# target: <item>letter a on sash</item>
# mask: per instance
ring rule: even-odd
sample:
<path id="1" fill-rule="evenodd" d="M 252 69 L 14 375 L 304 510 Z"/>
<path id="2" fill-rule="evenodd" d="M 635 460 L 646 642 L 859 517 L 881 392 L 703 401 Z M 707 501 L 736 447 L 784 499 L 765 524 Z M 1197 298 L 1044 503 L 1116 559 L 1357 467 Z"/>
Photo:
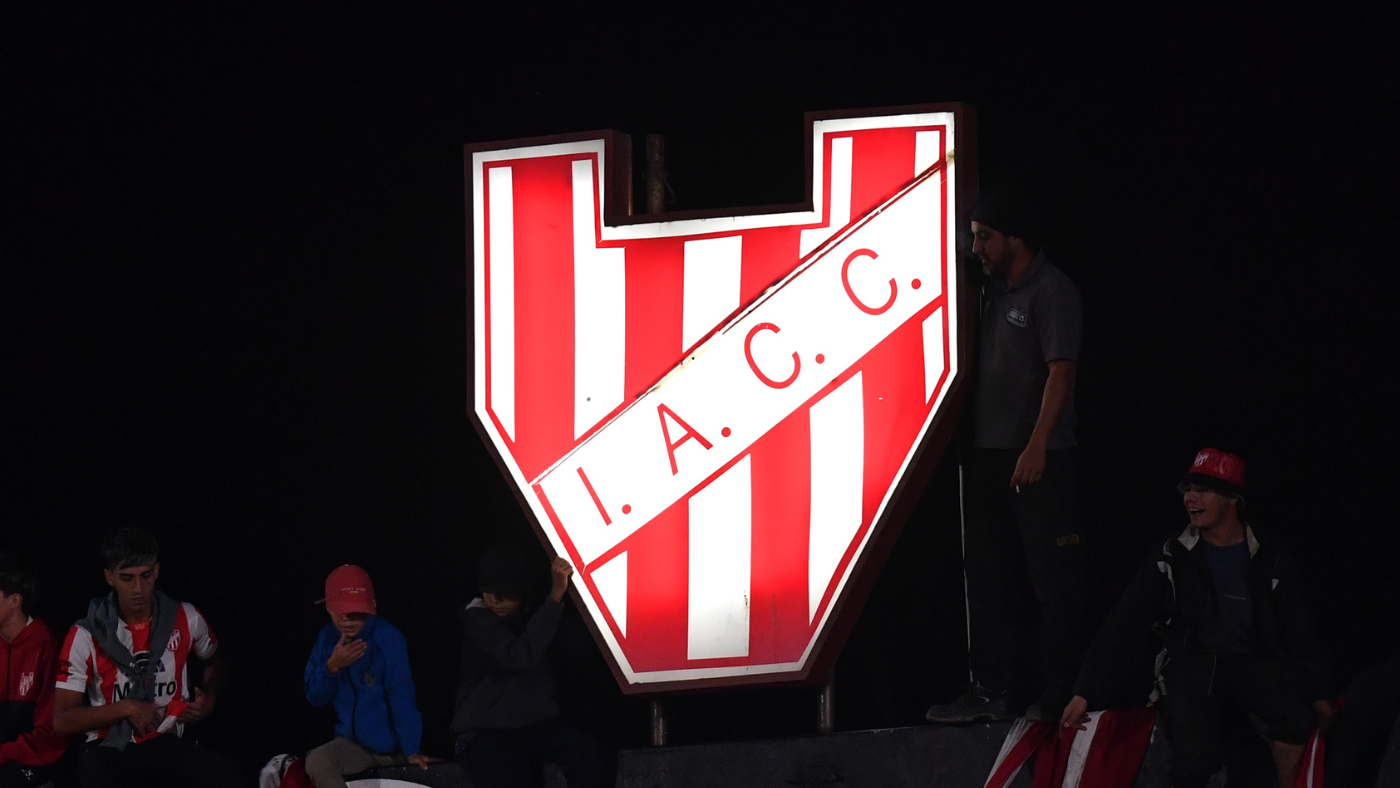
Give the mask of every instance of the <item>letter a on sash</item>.
<path id="1" fill-rule="evenodd" d="M 673 476 L 679 472 L 674 453 L 675 449 L 688 440 L 695 439 L 707 450 L 712 449 L 712 444 L 707 439 L 664 404 L 658 404 L 658 416 L 660 420 Z M 667 416 L 685 431 L 676 441 L 672 442 L 667 421 Z"/>

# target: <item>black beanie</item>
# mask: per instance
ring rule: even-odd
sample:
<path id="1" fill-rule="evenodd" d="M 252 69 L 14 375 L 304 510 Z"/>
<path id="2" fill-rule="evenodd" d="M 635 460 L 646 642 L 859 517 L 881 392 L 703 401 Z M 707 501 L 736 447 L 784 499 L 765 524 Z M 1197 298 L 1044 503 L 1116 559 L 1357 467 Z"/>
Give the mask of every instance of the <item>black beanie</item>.
<path id="1" fill-rule="evenodd" d="M 478 586 L 481 591 L 508 598 L 521 599 L 528 597 L 538 585 L 538 578 L 542 569 L 537 560 L 516 544 L 501 544 L 488 549 L 481 557 L 478 564 Z"/>
<path id="2" fill-rule="evenodd" d="M 1004 235 L 1021 238 L 1034 246 L 1038 244 L 1038 234 L 1033 214 L 1027 207 L 1025 201 L 1014 196 L 1002 194 L 985 197 L 978 202 L 973 211 L 971 220 L 1000 232 Z"/>

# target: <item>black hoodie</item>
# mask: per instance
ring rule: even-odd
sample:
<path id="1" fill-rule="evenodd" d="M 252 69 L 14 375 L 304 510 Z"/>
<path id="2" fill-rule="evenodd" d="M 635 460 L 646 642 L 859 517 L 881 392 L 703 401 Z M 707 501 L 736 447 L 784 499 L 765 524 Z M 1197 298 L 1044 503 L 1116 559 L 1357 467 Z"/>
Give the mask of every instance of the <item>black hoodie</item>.
<path id="1" fill-rule="evenodd" d="M 544 655 L 554 638 L 563 607 L 550 597 L 524 622 L 497 616 L 477 597 L 459 614 L 465 628 L 461 660 L 461 677 L 451 729 L 458 736 L 484 729 L 513 729 L 558 716 L 559 710 L 553 699 L 553 684 Z"/>

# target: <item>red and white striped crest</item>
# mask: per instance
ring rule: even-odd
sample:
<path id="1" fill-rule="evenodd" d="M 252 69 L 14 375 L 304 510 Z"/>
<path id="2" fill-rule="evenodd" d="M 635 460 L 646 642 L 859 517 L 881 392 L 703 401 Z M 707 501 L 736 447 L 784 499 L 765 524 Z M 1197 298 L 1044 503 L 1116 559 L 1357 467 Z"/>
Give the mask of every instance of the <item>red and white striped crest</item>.
<path id="1" fill-rule="evenodd" d="M 875 533 L 883 534 L 895 493 L 958 381 L 961 334 L 954 241 L 957 204 L 955 110 L 940 108 L 874 117 L 836 117 L 812 121 L 812 200 L 792 210 L 644 223 L 626 220 L 627 205 L 609 204 L 619 169 L 608 134 L 535 144 L 521 142 L 469 147 L 468 172 L 473 249 L 473 415 L 552 549 L 575 563 L 581 600 L 625 690 L 745 681 L 768 682 L 806 678 Z"/>

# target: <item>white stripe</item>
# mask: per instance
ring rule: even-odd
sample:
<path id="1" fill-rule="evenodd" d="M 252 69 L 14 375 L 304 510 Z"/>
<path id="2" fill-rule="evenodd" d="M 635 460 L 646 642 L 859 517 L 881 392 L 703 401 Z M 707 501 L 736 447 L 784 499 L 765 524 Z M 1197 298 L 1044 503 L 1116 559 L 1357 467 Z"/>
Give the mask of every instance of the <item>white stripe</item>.
<path id="1" fill-rule="evenodd" d="M 573 234 L 575 298 L 574 438 L 580 437 L 623 402 L 625 380 L 625 250 L 621 248 L 598 249 L 596 239 L 595 188 L 592 160 L 575 160 L 572 165 L 573 185 Z"/>
<path id="2" fill-rule="evenodd" d="M 941 131 L 920 131 L 915 133 L 915 158 L 913 175 L 918 176 L 939 161 L 939 151 L 941 140 Z"/>
<path id="3" fill-rule="evenodd" d="M 488 208 L 490 240 L 489 260 L 490 294 L 491 406 L 508 438 L 514 441 L 515 419 L 515 308 L 513 185 L 512 170 L 508 167 L 497 167 L 489 171 L 490 204 Z"/>
<path id="4" fill-rule="evenodd" d="M 692 659 L 748 656 L 749 650 L 749 610 L 751 563 L 751 481 L 750 458 L 745 456 L 707 486 L 694 494 L 689 500 L 689 580 L 687 657 Z"/>
<path id="5" fill-rule="evenodd" d="M 858 373 L 809 409 L 811 474 L 808 583 L 809 587 L 809 622 L 814 619 L 824 594 L 862 522 L 864 439 L 862 374 Z"/>
<path id="6" fill-rule="evenodd" d="M 1027 734 L 1035 723 L 1023 717 L 1016 719 L 1007 734 L 992 767 L 988 773 L 988 777 L 984 784 L 984 788 L 1000 788 L 1000 786 L 991 786 L 991 779 L 1002 765 L 1015 747 Z M 1021 767 L 1018 767 L 1007 779 L 1002 785 L 1009 785 L 1019 773 Z"/>
<path id="7" fill-rule="evenodd" d="M 830 203 L 830 214 L 827 226 L 800 231 L 799 257 L 804 257 L 848 224 L 851 219 L 851 182 L 853 139 L 849 137 L 836 137 L 831 140 Z"/>
<path id="8" fill-rule="evenodd" d="M 1078 788 L 1083 772 L 1088 753 L 1100 719 L 1104 712 L 1100 711 L 1091 713 L 1083 731 L 1077 731 L 1072 743 L 1061 788 Z"/>
<path id="9" fill-rule="evenodd" d="M 622 635 L 626 638 L 627 630 L 628 554 L 624 551 L 601 566 L 591 570 L 591 576 L 601 598 L 617 625 Z"/>
<path id="10" fill-rule="evenodd" d="M 742 235 L 685 242 L 682 327 L 682 349 L 689 349 L 740 306 Z"/>
<path id="11" fill-rule="evenodd" d="M 927 318 L 923 321 L 922 328 L 926 400 L 931 399 L 946 368 L 945 360 L 944 341 L 943 308 L 939 307 Z"/>

